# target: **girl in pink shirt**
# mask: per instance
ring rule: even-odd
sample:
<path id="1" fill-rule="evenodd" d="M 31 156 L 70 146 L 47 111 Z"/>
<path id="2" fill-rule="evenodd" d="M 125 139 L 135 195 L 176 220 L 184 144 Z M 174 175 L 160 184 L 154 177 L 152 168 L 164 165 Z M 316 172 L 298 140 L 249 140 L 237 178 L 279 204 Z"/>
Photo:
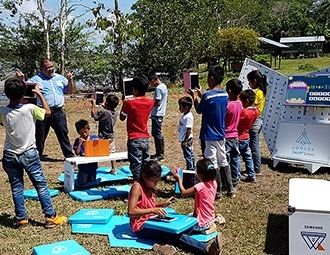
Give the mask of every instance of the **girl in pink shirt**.
<path id="1" fill-rule="evenodd" d="M 208 230 L 213 226 L 215 219 L 215 210 L 214 203 L 216 195 L 217 186 L 216 177 L 216 171 L 212 162 L 208 159 L 202 159 L 197 162 L 197 176 L 200 182 L 195 184 L 193 187 L 186 189 L 183 186 L 181 177 L 177 174 L 174 174 L 174 178 L 178 181 L 180 192 L 182 196 L 187 196 L 195 194 L 195 206 L 193 216 L 198 218 L 198 225 L 192 230 L 199 232 L 204 232 Z"/>
<path id="2" fill-rule="evenodd" d="M 161 177 L 161 166 L 155 161 L 149 161 L 143 165 L 140 174 L 140 179 L 134 183 L 129 194 L 128 207 L 128 214 L 130 218 L 130 226 L 132 230 L 139 237 L 147 239 L 159 240 L 167 245 L 154 244 L 153 249 L 168 255 L 175 254 L 176 250 L 174 246 L 178 246 L 187 251 L 194 252 L 198 251 L 210 255 L 219 255 L 221 252 L 221 236 L 220 234 L 212 241 L 208 243 L 203 243 L 196 240 L 184 233 L 178 234 L 173 234 L 159 230 L 144 228 L 145 222 L 153 216 L 155 215 L 166 216 L 166 211 L 162 208 L 169 205 L 172 201 L 173 197 L 165 201 L 164 203 L 156 204 L 156 192 L 155 188 Z M 216 174 L 213 166 L 214 175 Z M 190 228 L 187 232 L 191 232 Z M 214 192 L 214 197 L 215 199 L 215 190 Z M 215 185 L 215 189 L 216 191 L 216 183 Z"/>

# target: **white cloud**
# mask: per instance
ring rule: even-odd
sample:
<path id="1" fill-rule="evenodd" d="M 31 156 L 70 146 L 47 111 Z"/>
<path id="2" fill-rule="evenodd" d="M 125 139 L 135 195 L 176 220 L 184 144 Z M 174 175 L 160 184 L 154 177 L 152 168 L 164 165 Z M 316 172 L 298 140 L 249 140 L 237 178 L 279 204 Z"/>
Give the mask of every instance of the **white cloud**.
<path id="1" fill-rule="evenodd" d="M 18 7 L 19 12 L 22 13 L 31 13 L 35 11 L 37 11 L 37 2 L 34 0 L 28 0 L 30 1 L 25 0 L 22 5 Z"/>

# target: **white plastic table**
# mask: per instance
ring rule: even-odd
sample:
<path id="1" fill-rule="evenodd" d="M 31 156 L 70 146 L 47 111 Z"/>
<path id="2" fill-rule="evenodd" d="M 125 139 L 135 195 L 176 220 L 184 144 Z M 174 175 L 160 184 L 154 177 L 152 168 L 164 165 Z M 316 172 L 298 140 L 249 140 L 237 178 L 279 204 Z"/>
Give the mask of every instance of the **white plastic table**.
<path id="1" fill-rule="evenodd" d="M 112 153 L 108 156 L 90 157 L 79 156 L 75 157 L 66 158 L 64 162 L 64 188 L 65 192 L 70 192 L 74 190 L 74 176 L 75 166 L 79 164 L 84 164 L 88 163 L 101 162 L 116 160 L 124 160 L 128 158 L 127 152 L 115 152 L 117 153 Z"/>

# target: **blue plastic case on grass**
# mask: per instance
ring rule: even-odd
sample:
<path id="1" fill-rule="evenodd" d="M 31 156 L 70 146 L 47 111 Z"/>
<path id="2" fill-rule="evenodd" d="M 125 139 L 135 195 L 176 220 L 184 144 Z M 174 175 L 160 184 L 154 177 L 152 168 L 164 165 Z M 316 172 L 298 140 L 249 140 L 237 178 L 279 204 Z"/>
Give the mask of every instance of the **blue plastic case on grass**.
<path id="1" fill-rule="evenodd" d="M 109 198 L 109 196 L 106 192 L 98 190 L 99 189 L 94 188 L 90 189 L 77 191 L 73 191 L 68 194 L 75 200 L 83 202 L 99 200 L 105 199 Z"/>
<path id="2" fill-rule="evenodd" d="M 34 247 L 33 250 L 34 255 L 58 254 L 63 255 L 71 255 L 75 254 L 84 255 L 90 255 L 90 252 L 89 252 L 82 246 L 74 240 L 67 240 L 65 241 L 57 242 L 55 243 L 38 246 Z"/>
<path id="3" fill-rule="evenodd" d="M 69 217 L 68 221 L 71 223 L 80 224 L 78 223 L 87 224 L 104 224 L 108 223 L 111 218 L 114 214 L 114 210 L 112 209 L 102 209 L 88 208 L 86 209 L 81 209 L 77 212 L 71 216 Z"/>
<path id="4" fill-rule="evenodd" d="M 34 189 L 28 189 L 30 190 L 26 190 L 23 192 L 24 198 L 34 199 L 35 200 L 39 200 L 39 198 L 36 190 Z M 49 189 L 49 192 L 51 197 L 55 196 L 59 194 L 59 190 L 53 189 Z"/>

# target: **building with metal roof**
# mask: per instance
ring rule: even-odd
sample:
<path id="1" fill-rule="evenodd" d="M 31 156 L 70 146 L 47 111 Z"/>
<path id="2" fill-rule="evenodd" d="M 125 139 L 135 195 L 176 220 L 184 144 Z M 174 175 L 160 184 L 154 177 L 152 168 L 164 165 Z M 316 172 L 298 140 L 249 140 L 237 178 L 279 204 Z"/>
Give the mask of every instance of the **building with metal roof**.
<path id="1" fill-rule="evenodd" d="M 289 46 L 285 45 L 270 39 L 263 37 L 258 37 L 258 38 L 260 42 L 260 48 L 268 49 L 270 54 L 270 66 L 272 66 L 273 58 L 274 56 L 274 67 L 277 68 L 277 58 L 278 60 L 278 69 L 280 69 L 280 67 L 282 51 L 283 48 L 289 48 Z"/>
<path id="2" fill-rule="evenodd" d="M 296 58 L 298 57 L 302 58 L 307 57 L 318 57 L 321 52 L 322 54 L 323 50 L 323 42 L 325 41 L 325 37 L 323 36 L 305 36 L 303 37 L 282 37 L 279 42 L 286 45 L 290 47 L 288 48 L 284 48 L 282 49 L 282 53 L 283 57 L 285 57 L 289 58 L 292 56 Z"/>

